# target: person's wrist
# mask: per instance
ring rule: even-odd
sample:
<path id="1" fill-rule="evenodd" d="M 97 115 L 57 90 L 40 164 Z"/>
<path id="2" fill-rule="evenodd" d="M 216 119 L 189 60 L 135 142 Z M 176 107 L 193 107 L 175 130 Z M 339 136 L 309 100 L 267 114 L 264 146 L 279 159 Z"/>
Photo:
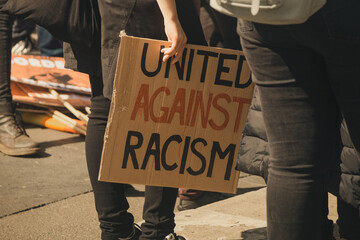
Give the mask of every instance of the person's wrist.
<path id="1" fill-rule="evenodd" d="M 164 17 L 164 21 L 167 22 L 179 22 L 179 21 L 178 17 L 176 13 L 169 12 L 167 13 L 162 17 Z"/>

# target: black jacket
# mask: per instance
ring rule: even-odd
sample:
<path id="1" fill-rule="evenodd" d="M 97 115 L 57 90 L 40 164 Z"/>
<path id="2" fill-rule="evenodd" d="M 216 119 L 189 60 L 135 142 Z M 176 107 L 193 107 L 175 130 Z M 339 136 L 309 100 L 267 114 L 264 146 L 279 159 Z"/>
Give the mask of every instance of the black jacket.
<path id="1" fill-rule="evenodd" d="M 265 129 L 264 122 L 261 110 L 261 107 L 258 90 L 255 88 L 253 97 L 252 102 L 250 106 L 241 141 L 236 165 L 236 169 L 250 174 L 255 175 L 262 176 L 267 182 L 268 168 L 269 156 L 269 152 L 268 141 Z"/>
<path id="2" fill-rule="evenodd" d="M 360 215 L 360 154 L 355 149 L 351 140 L 345 121 L 343 121 L 340 130 L 343 147 L 341 154 L 340 161 L 341 159 L 340 165 L 341 173 L 339 187 L 338 186 L 339 192 L 339 196 L 346 202 L 350 204 L 358 209 Z"/>

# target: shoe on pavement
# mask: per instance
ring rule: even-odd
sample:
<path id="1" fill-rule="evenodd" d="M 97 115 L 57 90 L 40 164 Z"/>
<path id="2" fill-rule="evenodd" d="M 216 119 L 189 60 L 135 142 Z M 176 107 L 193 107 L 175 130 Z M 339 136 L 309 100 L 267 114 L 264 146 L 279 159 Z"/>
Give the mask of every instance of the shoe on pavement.
<path id="1" fill-rule="evenodd" d="M 124 238 L 118 238 L 118 240 L 138 240 L 142 232 L 140 226 L 136 224 L 134 224 L 133 231 L 128 237 Z"/>
<path id="2" fill-rule="evenodd" d="M 24 128 L 18 119 L 13 108 L 10 103 L 6 103 L 6 105 L 2 104 L 0 107 L 0 151 L 7 155 L 14 156 L 19 156 L 35 154 L 41 151 L 39 144 L 32 140 L 27 134 Z"/>
<path id="3" fill-rule="evenodd" d="M 174 234 L 176 233 L 172 233 L 168 235 L 163 239 L 166 240 L 187 240 L 182 236 Z"/>
<path id="4" fill-rule="evenodd" d="M 199 207 L 225 199 L 229 197 L 224 194 L 216 192 L 203 192 L 201 196 L 195 199 L 188 200 L 184 199 L 180 199 L 180 201 L 176 208 L 180 211 L 181 211 L 198 208 Z"/>

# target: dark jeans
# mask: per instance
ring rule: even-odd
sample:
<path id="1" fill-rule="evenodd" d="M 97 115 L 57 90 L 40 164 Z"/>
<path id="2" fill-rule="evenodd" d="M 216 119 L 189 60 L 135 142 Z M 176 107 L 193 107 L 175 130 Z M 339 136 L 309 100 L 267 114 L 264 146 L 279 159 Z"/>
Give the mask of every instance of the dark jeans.
<path id="1" fill-rule="evenodd" d="M 5 101 L 9 102 L 12 98 L 10 87 L 10 77 L 11 57 L 11 52 L 12 30 L 12 18 L 7 14 L 0 11 L 0 102 Z M 1 8 L 1 3 L 0 6 Z"/>
<path id="2" fill-rule="evenodd" d="M 210 38 L 209 45 L 217 47 L 220 41 L 222 48 L 227 48 L 232 49 L 241 50 L 240 40 L 238 34 L 236 33 L 237 19 L 233 17 L 228 16 L 219 12 L 215 10 L 210 6 L 208 1 L 203 1 L 202 6 L 207 12 L 211 18 L 214 24 L 214 31 Z"/>
<path id="3" fill-rule="evenodd" d="M 268 239 L 285 240 L 314 240 L 323 239 L 321 228 L 323 195 L 333 155 L 336 148 L 336 136 L 339 129 L 339 122 L 337 118 L 338 107 L 347 123 L 352 140 L 356 149 L 360 150 L 360 20 L 360 2 L 356 0 L 341 1 L 337 0 L 328 0 L 327 4 L 304 24 L 280 26 L 263 25 L 239 20 L 239 28 L 242 46 L 253 74 L 253 78 L 259 88 L 263 114 L 270 145 L 270 160 L 267 195 Z"/>

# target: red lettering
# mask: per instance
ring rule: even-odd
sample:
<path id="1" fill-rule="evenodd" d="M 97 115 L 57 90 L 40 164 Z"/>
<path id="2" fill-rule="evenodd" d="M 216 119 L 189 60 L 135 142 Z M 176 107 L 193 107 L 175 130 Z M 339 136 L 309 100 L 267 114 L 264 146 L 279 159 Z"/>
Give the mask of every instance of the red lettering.
<path id="1" fill-rule="evenodd" d="M 237 112 L 236 117 L 234 128 L 234 132 L 236 132 L 238 131 L 240 122 L 241 116 L 243 105 L 244 104 L 249 104 L 251 103 L 251 99 L 242 98 L 238 97 L 233 97 L 233 101 L 239 103 Z"/>
<path id="2" fill-rule="evenodd" d="M 170 124 L 176 112 L 179 113 L 180 120 L 180 124 L 183 125 L 184 125 L 184 121 L 185 105 L 185 96 L 186 90 L 183 88 L 179 88 L 177 91 L 173 104 L 171 108 L 171 111 L 167 122 Z"/>
<path id="3" fill-rule="evenodd" d="M 166 122 L 169 110 L 167 107 L 161 107 L 160 109 L 163 113 L 160 117 L 156 117 L 154 113 L 154 102 L 156 97 L 162 92 L 165 92 L 167 96 L 168 95 L 170 94 L 170 90 L 166 87 L 160 87 L 154 92 L 150 100 L 150 116 L 153 121 L 157 123 L 162 122 L 162 123 Z"/>
<path id="4" fill-rule="evenodd" d="M 135 118 L 137 115 L 141 115 L 143 113 L 145 122 L 146 121 L 148 121 L 149 111 L 149 85 L 147 84 L 142 84 L 139 91 L 135 104 L 134 108 L 131 115 L 131 120 L 135 120 Z"/>
<path id="5" fill-rule="evenodd" d="M 214 119 L 210 119 L 209 123 L 211 127 L 215 130 L 223 130 L 228 124 L 230 116 L 227 110 L 218 104 L 218 100 L 221 99 L 225 99 L 227 103 L 230 103 L 231 101 L 231 97 L 227 94 L 224 93 L 216 95 L 213 101 L 213 104 L 214 108 L 218 110 L 222 113 L 223 113 L 225 118 L 223 124 L 219 126 L 212 120 Z"/>
<path id="6" fill-rule="evenodd" d="M 207 127 L 208 118 L 209 118 L 210 109 L 212 101 L 213 94 L 211 93 L 210 93 L 208 98 L 206 111 L 205 113 L 205 109 L 203 97 L 203 92 L 201 91 L 197 91 L 196 100 L 192 118 L 191 125 L 192 127 L 193 125 L 194 127 L 197 115 L 197 113 L 200 105 L 200 113 L 201 117 L 202 127 L 205 128 Z"/>
<path id="7" fill-rule="evenodd" d="M 196 90 L 191 90 L 188 106 L 186 116 L 186 121 L 185 125 L 188 126 L 189 126 L 190 121 L 191 117 L 192 109 L 194 103 L 195 91 Z"/>
<path id="8" fill-rule="evenodd" d="M 141 84 L 130 119 L 133 120 L 138 116 L 142 117 L 143 114 L 144 121 L 149 121 L 149 114 L 152 122 L 159 123 L 172 123 L 176 114 L 180 115 L 178 125 L 193 126 L 197 123 L 197 117 L 200 115 L 201 128 L 206 128 L 208 123 L 213 130 L 223 130 L 229 125 L 230 119 L 234 117 L 235 119 L 233 131 L 238 133 L 244 104 L 250 104 L 252 99 L 237 97 L 232 97 L 225 93 L 214 94 L 210 92 L 206 101 L 204 99 L 203 91 L 189 90 L 182 88 L 177 89 L 176 94 L 171 104 L 166 97 L 171 95 L 170 89 L 164 86 L 157 89 L 152 93 L 149 93 L 150 87 L 148 84 Z M 238 104 L 236 115 L 230 114 L 226 107 L 233 102 Z M 219 117 L 210 119 L 210 112 L 212 108 L 220 112 L 224 116 L 222 121 L 221 116 Z M 191 91 L 187 99 L 187 91 Z M 155 104 L 155 100 L 160 103 Z M 159 111 L 157 108 L 153 108 L 159 106 Z"/>

